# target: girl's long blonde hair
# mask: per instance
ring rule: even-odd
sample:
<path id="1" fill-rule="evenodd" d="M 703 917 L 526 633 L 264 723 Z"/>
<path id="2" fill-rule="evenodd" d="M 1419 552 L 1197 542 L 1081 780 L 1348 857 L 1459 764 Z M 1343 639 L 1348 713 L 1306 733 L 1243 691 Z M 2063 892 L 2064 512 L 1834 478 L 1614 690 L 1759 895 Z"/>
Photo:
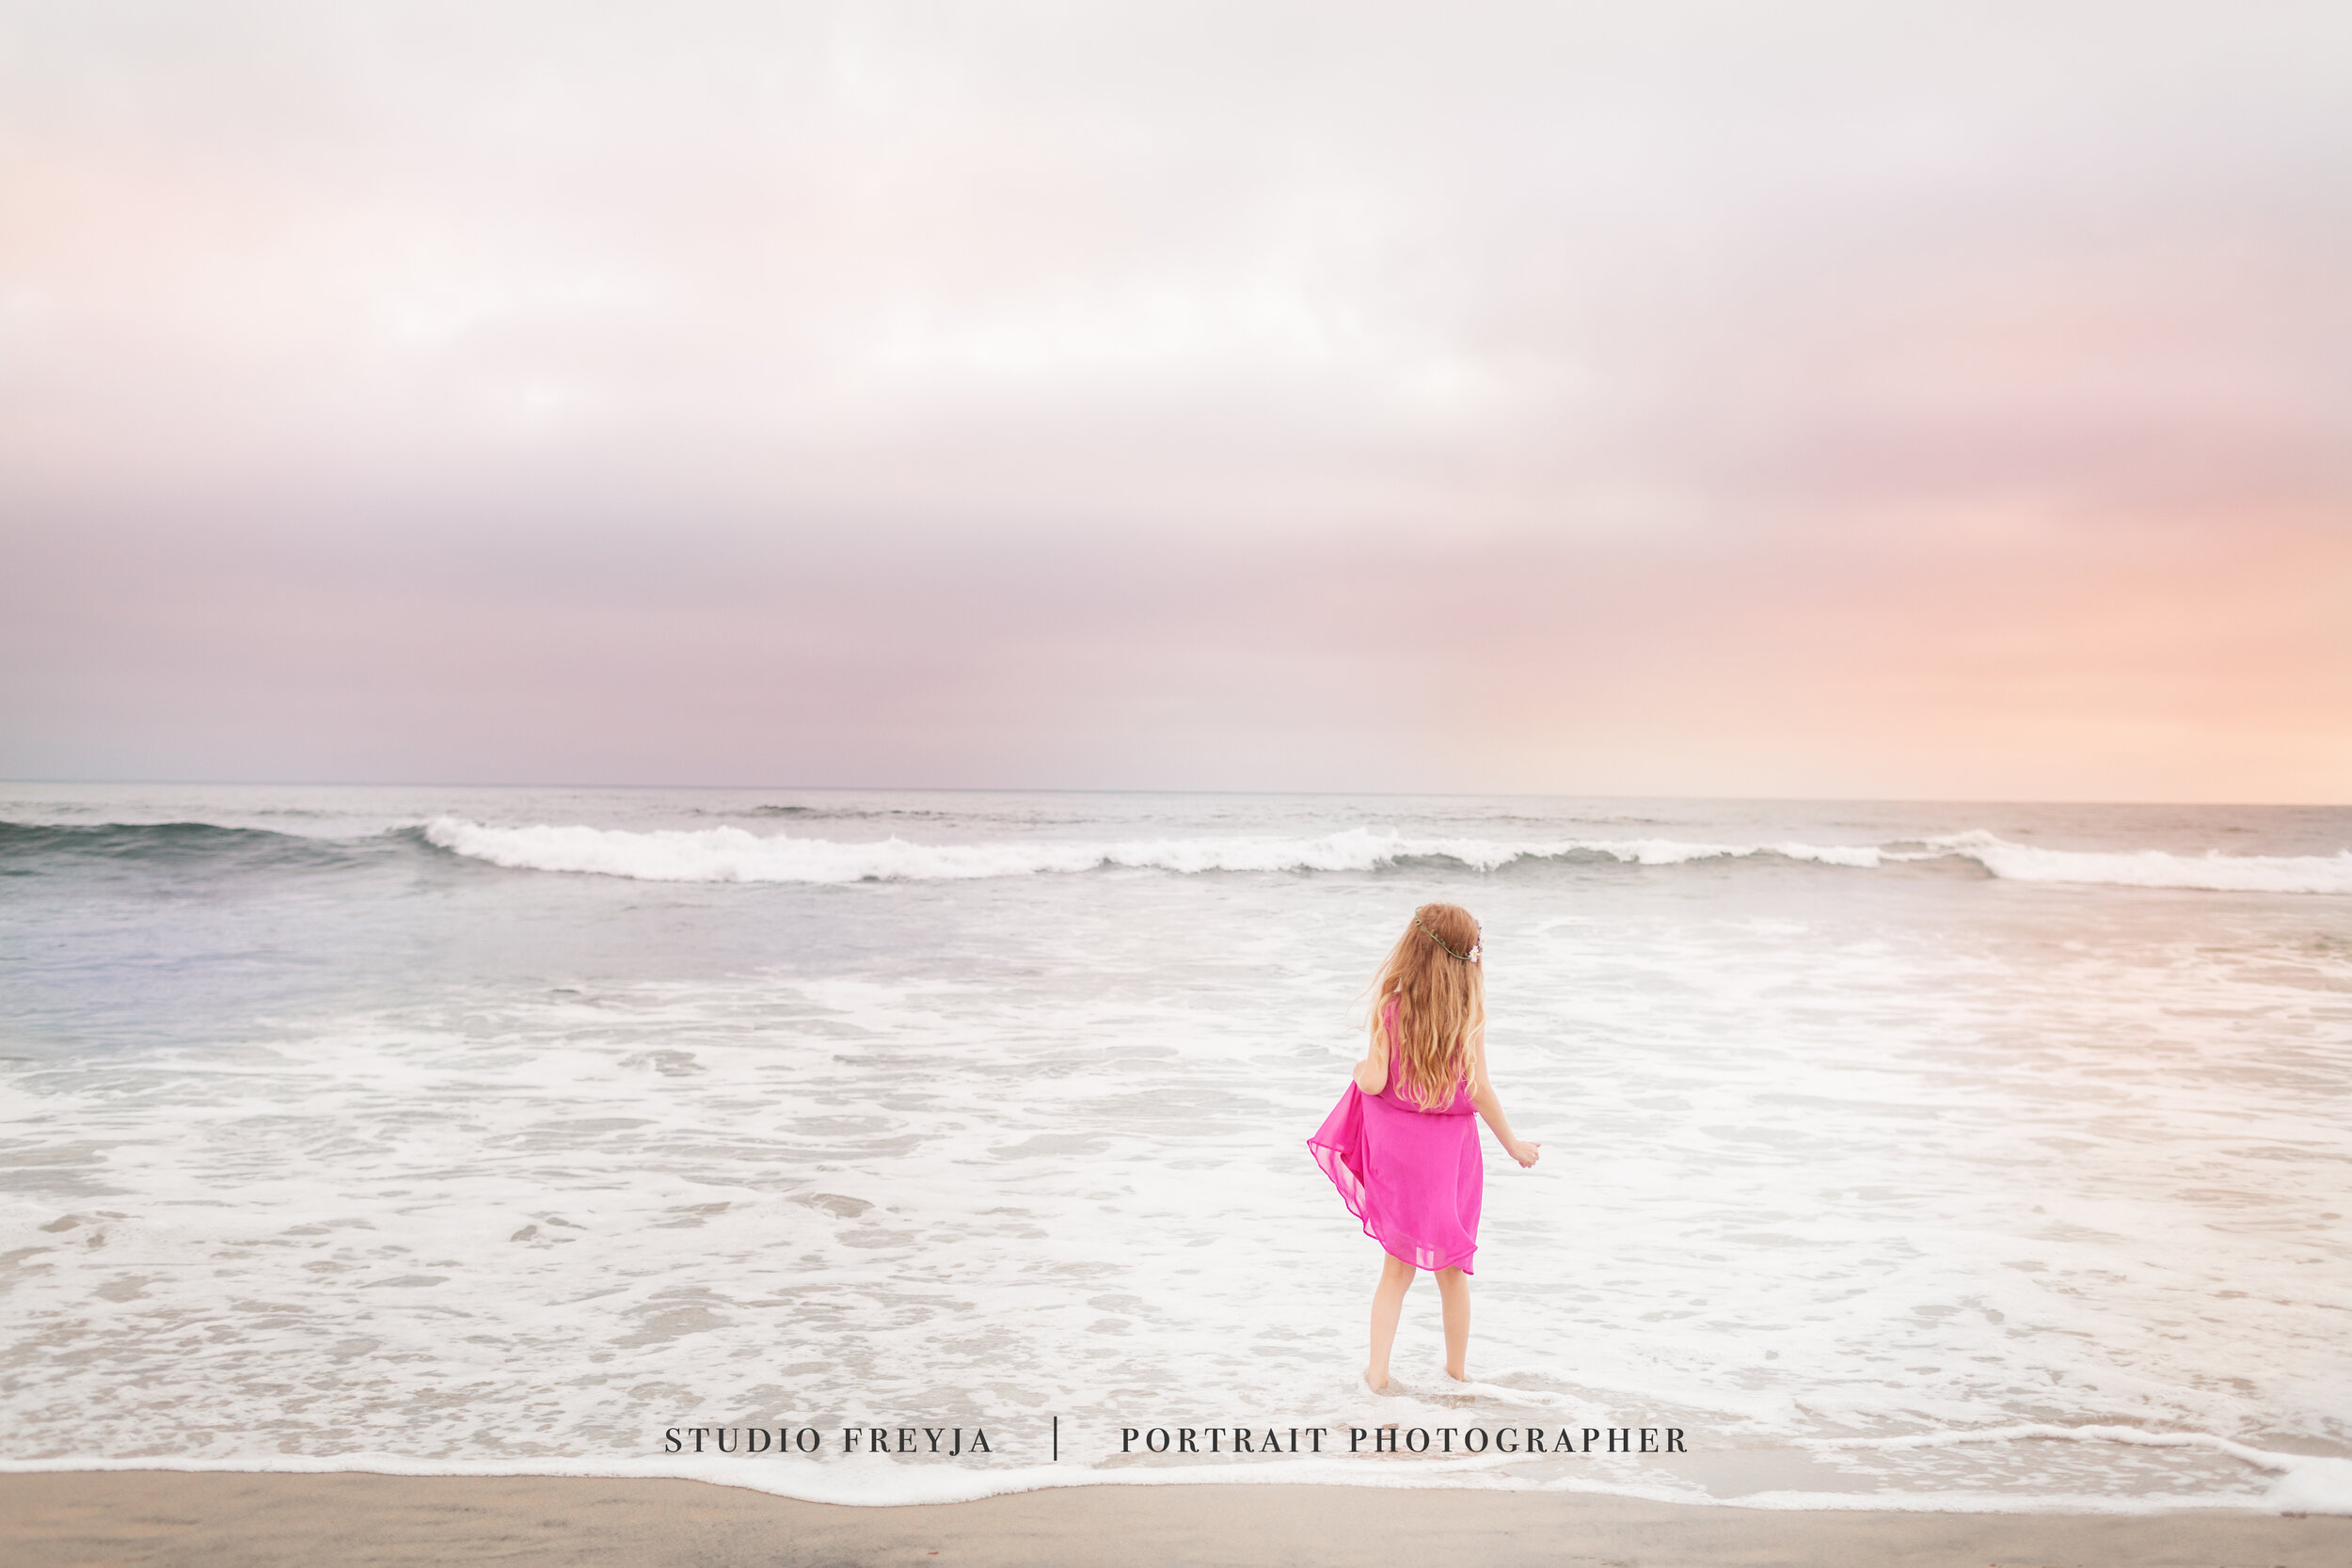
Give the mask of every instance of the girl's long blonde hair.
<path id="1" fill-rule="evenodd" d="M 1449 903 L 1421 905 L 1374 980 L 1372 1028 L 1376 1039 L 1383 1037 L 1391 998 L 1396 1002 L 1398 1045 L 1404 1073 L 1397 1091 L 1426 1111 L 1450 1103 L 1456 1085 L 1470 1074 L 1472 1040 L 1484 1022 L 1483 965 L 1460 956 L 1472 954 L 1480 942 L 1479 926 L 1464 909 Z"/>

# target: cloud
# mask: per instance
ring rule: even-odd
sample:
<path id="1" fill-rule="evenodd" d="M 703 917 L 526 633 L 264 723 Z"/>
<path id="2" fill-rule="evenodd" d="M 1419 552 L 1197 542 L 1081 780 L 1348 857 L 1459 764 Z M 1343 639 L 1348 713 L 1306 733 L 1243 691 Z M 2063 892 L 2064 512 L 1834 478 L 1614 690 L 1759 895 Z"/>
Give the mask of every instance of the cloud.
<path id="1" fill-rule="evenodd" d="M 12 16 L 0 95 L 0 522 L 12 558 L 0 767 L 17 771 L 1750 790 L 2342 796 L 2351 648 L 2326 603 L 2346 562 L 2352 69 L 2338 8 L 2168 7 L 923 8 L 84 7 Z"/>

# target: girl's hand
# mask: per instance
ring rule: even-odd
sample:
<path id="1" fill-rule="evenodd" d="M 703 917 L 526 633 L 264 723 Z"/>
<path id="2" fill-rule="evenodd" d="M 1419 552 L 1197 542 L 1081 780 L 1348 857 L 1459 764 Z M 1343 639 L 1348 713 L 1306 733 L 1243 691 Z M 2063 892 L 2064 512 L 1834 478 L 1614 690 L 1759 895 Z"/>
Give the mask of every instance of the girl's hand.
<path id="1" fill-rule="evenodd" d="M 1506 1147 L 1506 1150 L 1521 1167 L 1532 1167 L 1539 1157 L 1540 1144 L 1519 1140 Z"/>

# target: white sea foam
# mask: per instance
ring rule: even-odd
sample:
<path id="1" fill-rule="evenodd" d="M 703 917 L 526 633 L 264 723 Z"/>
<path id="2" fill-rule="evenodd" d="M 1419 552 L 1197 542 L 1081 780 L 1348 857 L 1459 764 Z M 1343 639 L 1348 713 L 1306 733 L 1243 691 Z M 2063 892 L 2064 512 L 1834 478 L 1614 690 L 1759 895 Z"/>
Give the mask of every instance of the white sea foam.
<path id="1" fill-rule="evenodd" d="M 2204 1432 L 2155 1431 L 2103 1424 L 2065 1426 L 2036 1422 L 1980 1429 L 1878 1437 L 1808 1440 L 1804 1446 L 1818 1451 L 1896 1451 L 2038 1441 L 2120 1445 L 2151 1449 L 2198 1449 L 2219 1454 L 2279 1477 L 2264 1493 L 2265 1505 L 2276 1511 L 2352 1514 L 2352 1459 L 2266 1449 Z"/>
<path id="2" fill-rule="evenodd" d="M 331 857 L 227 856 L 202 923 L 113 860 L 32 864 L 0 906 L 21 1013 L 0 1056 L 0 1286 L 8 1291 L 0 1449 L 22 1468 L 90 1465 L 697 1476 L 831 1501 L 902 1503 L 1064 1483 L 1282 1480 L 1554 1488 L 1780 1508 L 2342 1508 L 2352 1367 L 2342 1331 L 2346 955 L 2338 906 L 2298 897 L 2145 897 L 1950 875 L 1989 847 L 1948 815 L 1647 809 L 1548 818 L 1517 803 L 1413 812 L 1360 803 L 997 800 L 919 830 L 986 857 L 951 875 L 904 842 L 898 871 L 868 872 L 888 812 L 842 810 L 821 838 L 714 832 L 703 800 L 647 792 L 590 800 L 373 801 Z M 1497 1085 L 1538 1167 L 1487 1158 L 1470 1386 L 1443 1377 L 1434 1291 L 1410 1293 L 1389 1397 L 1353 1395 L 1376 1256 L 1303 1149 L 1361 1042 L 1348 1005 L 1414 897 L 1463 897 L 1486 926 Z M 1604 1456 L 1203 1463 L 1120 1454 L 1120 1426 L 1214 1422 L 1685 1427 L 1691 1464 Z M 976 1462 L 664 1455 L 664 1428 L 908 1421 L 989 1426 L 997 1449 Z M 2332 847 L 2333 818 L 2256 819 L 2263 835 L 2018 812 L 2013 839 L 2169 845 L 2192 870 L 2204 842 Z M 532 865 L 539 820 L 634 884 L 424 863 L 420 824 Z M 853 898 L 782 884 L 752 898 L 667 879 L 787 868 L 883 878 Z M 1390 878 L 1172 875 L 1218 864 L 1375 866 L 1421 854 Z M 1532 850 L 1584 855 L 1563 875 L 1478 876 Z M 208 873 L 202 851 L 158 858 L 176 895 Z M 227 814 L 172 798 L 175 821 Z"/>
<path id="3" fill-rule="evenodd" d="M 1887 859 L 1922 859 L 1951 855 L 1975 860 L 1994 875 L 2008 880 L 2192 890 L 2308 894 L 2352 894 L 2352 849 L 2327 856 L 2233 856 L 2213 851 L 2192 856 L 2159 850 L 2107 852 L 2048 849 L 2004 841 L 1990 832 L 1979 831 L 1929 841 L 1924 854 L 1890 854 Z"/>
<path id="4" fill-rule="evenodd" d="M 1647 867 L 1765 857 L 1855 869 L 1950 858 L 1970 859 L 2000 879 L 2192 890 L 2352 894 L 2352 850 L 2329 856 L 2243 856 L 2055 850 L 2010 843 L 1983 831 L 1927 840 L 1917 849 L 1786 841 L 1735 845 L 1659 838 L 1509 842 L 1463 837 L 1420 836 L 1359 828 L 1315 837 L 1197 837 L 1097 842 L 1025 838 L 961 845 L 918 844 L 895 837 L 863 842 L 752 832 L 737 828 L 641 831 L 549 824 L 504 827 L 444 816 L 425 825 L 426 839 L 453 853 L 513 869 L 597 874 L 657 881 L 845 883 L 865 880 L 962 879 L 1127 868 L 1182 873 L 1367 871 L 1411 861 L 1446 861 L 1485 872 L 1519 861 L 1588 855 Z"/>
<path id="5" fill-rule="evenodd" d="M 1706 1449 L 1934 1420 L 1997 1428 L 2018 1401 L 2224 1430 L 2325 1425 L 2327 1345 L 2335 1326 L 2307 1254 L 2268 1229 L 2212 1231 L 2199 1253 L 2149 1260 L 2133 1240 L 2180 1212 L 2169 1189 L 2247 1136 L 2246 1104 L 2129 1067 L 2140 1022 L 2116 1006 L 2053 1013 L 1982 982 L 1968 957 L 1725 929 L 1683 934 L 1671 923 L 1527 946 L 1495 981 L 1514 1117 L 1550 1149 L 1534 1173 L 1489 1167 L 1478 1358 L 1495 1372 L 1464 1389 L 1425 1366 L 1435 1329 L 1421 1291 L 1395 1397 L 1363 1409 L 1342 1391 L 1359 1356 L 1363 1246 L 1295 1144 L 1328 1103 L 1347 1041 L 1318 1050 L 1330 998 L 1263 985 L 1240 1012 L 973 984 L 710 983 L 580 996 L 453 997 L 447 1023 L 332 1020 L 307 1044 L 33 1080 L 14 1102 L 31 1150 L 73 1176 L 82 1138 L 103 1139 L 103 1193 L 68 1202 L 8 1197 L 1 1250 L 28 1249 L 11 1306 L 24 1325 L 72 1325 L 72 1358 L 38 1356 L 12 1407 L 19 1442 L 48 1462 L 157 1451 L 223 1465 L 375 1468 L 386 1451 L 429 1470 L 703 1475 L 825 1501 L 935 1501 L 1034 1486 L 1035 1432 L 994 1465 L 760 1466 L 648 1454 L 667 1425 L 923 1418 L 980 1425 L 1004 1391 L 1065 1417 L 1062 1481 L 1272 1479 L 1279 1465 L 1131 1472 L 1099 1449 L 1119 1425 L 1216 1420 L 1687 1425 Z M 1979 1431 L 1840 1450 L 1844 1492 L 1817 1484 L 1753 1506 L 1980 1507 L 2332 1506 L 2326 1466 L 2240 1481 L 2265 1455 L 2209 1442 L 2035 1445 L 2014 1421 L 2004 1444 Z M 1069 932 L 1099 974 L 1159 977 L 1205 964 L 1216 930 L 1114 919 Z M 2030 1051 L 1991 1070 L 1915 1043 L 1920 1010 L 1949 1033 L 1994 1005 L 2038 1020 Z M 2133 976 L 2133 1000 L 2177 1042 L 2187 998 L 2253 1006 L 2267 980 Z M 2328 1167 L 2272 1162 L 2259 1222 L 2318 1214 L 2334 1196 Z M 1684 1484 L 1638 1461 L 1575 1461 L 1580 1489 L 1661 1497 Z M 2057 1204 L 2046 1221 L 2005 1190 L 2012 1172 L 2044 1168 L 2050 1127 L 2088 1151 L 2033 1200 Z M 1453 1484 L 1556 1485 L 1561 1461 L 1464 1467 Z M 2118 1094 L 2148 1114 L 2049 1120 L 2045 1107 Z M 2245 1293 L 2161 1333 L 2119 1332 L 2223 1291 Z M 1274 1273 L 1215 1259 L 1232 1236 L 1265 1237 Z M 1429 1472 L 1339 1465 L 1324 1480 L 1406 1485 Z M 2086 968 L 2051 980 L 2062 993 L 2113 989 Z M 1600 1027 L 1611 1052 L 1536 1043 Z M 281 1399 L 286 1366 L 309 1367 L 299 1407 Z"/>

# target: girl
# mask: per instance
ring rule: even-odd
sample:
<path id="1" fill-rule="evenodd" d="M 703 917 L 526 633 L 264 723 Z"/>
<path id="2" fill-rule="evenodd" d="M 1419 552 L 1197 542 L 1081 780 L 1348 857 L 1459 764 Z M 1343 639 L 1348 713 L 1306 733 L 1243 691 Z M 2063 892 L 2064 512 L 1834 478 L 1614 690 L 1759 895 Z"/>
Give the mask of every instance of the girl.
<path id="1" fill-rule="evenodd" d="M 1370 1043 L 1350 1085 L 1308 1146 L 1349 1209 L 1387 1253 L 1373 1302 L 1366 1385 L 1377 1393 L 1389 1385 L 1389 1358 L 1405 1295 L 1420 1268 L 1436 1272 L 1440 1291 L 1448 1375 L 1464 1382 L 1470 1309 L 1468 1284 L 1483 1191 L 1483 1158 L 1471 1111 L 1486 1120 L 1505 1151 L 1524 1168 L 1536 1163 L 1539 1146 L 1515 1138 L 1487 1075 L 1484 1051 L 1484 1000 L 1479 927 L 1469 912 L 1450 903 L 1421 906 L 1375 977 Z"/>

